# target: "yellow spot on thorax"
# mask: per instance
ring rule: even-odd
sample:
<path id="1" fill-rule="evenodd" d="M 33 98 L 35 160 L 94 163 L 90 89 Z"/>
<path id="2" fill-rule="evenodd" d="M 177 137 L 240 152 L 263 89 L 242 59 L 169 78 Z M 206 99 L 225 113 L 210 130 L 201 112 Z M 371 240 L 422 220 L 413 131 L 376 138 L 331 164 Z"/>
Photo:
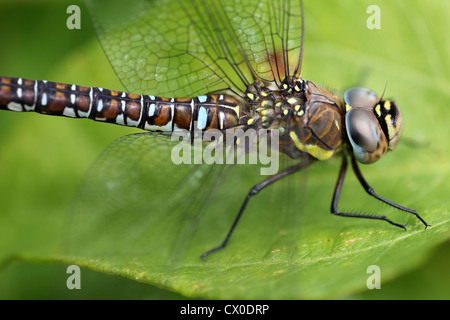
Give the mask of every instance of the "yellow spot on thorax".
<path id="1" fill-rule="evenodd" d="M 335 124 L 338 129 L 339 130 L 340 130 L 340 126 L 338 120 L 335 120 Z"/>
<path id="2" fill-rule="evenodd" d="M 317 159 L 321 161 L 326 160 L 332 157 L 334 153 L 334 150 L 325 150 L 315 145 L 306 145 L 301 143 L 298 138 L 296 133 L 292 130 L 289 134 L 295 145 L 300 151 L 306 152 Z"/>
<path id="3" fill-rule="evenodd" d="M 240 108 L 241 107 L 237 106 L 232 108 L 235 112 L 238 118 L 239 118 L 240 114 Z"/>
<path id="4" fill-rule="evenodd" d="M 264 115 L 269 115 L 273 114 L 273 110 L 271 109 L 265 109 L 261 111 L 261 114 Z"/>
<path id="5" fill-rule="evenodd" d="M 261 107 L 269 107 L 273 105 L 272 101 L 267 100 L 263 100 L 261 103 Z"/>
<path id="6" fill-rule="evenodd" d="M 294 104 L 299 101 L 295 98 L 290 98 L 286 101 L 290 104 Z"/>

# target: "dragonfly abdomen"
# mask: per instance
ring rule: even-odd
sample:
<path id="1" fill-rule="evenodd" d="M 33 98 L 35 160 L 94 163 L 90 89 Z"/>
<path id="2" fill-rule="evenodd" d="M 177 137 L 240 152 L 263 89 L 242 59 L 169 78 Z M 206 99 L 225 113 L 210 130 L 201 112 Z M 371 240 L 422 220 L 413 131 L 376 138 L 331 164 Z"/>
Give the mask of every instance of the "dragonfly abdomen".
<path id="1" fill-rule="evenodd" d="M 7 77 L 0 77 L 0 109 L 21 112 L 35 112 L 43 114 L 76 118 L 89 118 L 93 120 L 111 123 L 153 131 L 170 132 L 183 129 L 191 131 L 196 130 L 225 129 L 237 124 L 239 117 L 239 102 L 231 96 L 213 94 L 190 98 L 165 98 L 148 95 L 142 95 L 94 87 L 88 87 L 45 81 L 39 81 Z"/>

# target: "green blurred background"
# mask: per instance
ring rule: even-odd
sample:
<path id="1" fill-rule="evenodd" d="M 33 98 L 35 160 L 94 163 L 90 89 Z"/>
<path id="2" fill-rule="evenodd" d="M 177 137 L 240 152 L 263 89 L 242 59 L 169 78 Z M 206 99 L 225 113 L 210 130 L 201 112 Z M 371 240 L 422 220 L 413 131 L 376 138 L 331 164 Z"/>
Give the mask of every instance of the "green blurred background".
<path id="1" fill-rule="evenodd" d="M 0 117 L 0 257 L 3 262 L 0 274 L 0 298 L 5 299 L 141 299 L 184 298 L 170 292 L 126 279 L 82 269 L 82 290 L 72 291 L 66 288 L 66 265 L 32 264 L 14 259 L 14 255 L 29 248 L 38 248 L 44 253 L 55 248 L 54 239 L 64 234 L 64 220 L 85 172 L 106 146 L 120 136 L 137 131 L 132 129 L 82 120 L 49 117 L 33 114 L 1 112 Z M 0 75 L 54 81 L 123 90 L 100 47 L 82 2 L 56 0 L 34 1 L 0 0 Z M 349 12 L 350 4 L 342 4 L 339 15 L 325 9 L 327 2 L 306 2 L 306 41 L 303 73 L 305 78 L 340 89 L 354 85 L 367 73 L 370 80 L 382 67 L 391 67 L 375 60 L 373 70 L 366 70 L 363 62 L 351 55 L 355 51 L 362 53 L 357 57 L 374 56 L 369 46 L 363 42 L 364 33 L 359 34 L 352 29 L 353 19 L 366 19 L 363 11 L 358 17 Z M 449 79 L 449 6 L 447 1 L 428 1 L 422 12 L 419 1 L 414 2 L 410 17 L 411 26 L 398 25 L 399 29 L 413 27 L 417 38 L 405 39 L 392 34 L 388 37 L 384 33 L 380 35 L 379 43 L 386 43 L 380 54 L 386 57 L 394 64 L 402 62 L 402 54 L 410 53 L 409 59 L 417 63 L 416 71 L 431 78 L 436 75 Z M 450 278 L 447 271 L 450 266 L 450 241 L 439 246 L 424 265 L 382 285 L 381 290 L 350 293 L 342 298 L 371 299 L 450 299 Z M 341 47 L 353 68 L 345 74 L 340 74 L 321 62 L 325 59 L 332 61 L 335 54 L 332 48 Z M 82 30 L 67 30 L 66 25 L 66 8 L 73 3 L 81 8 Z M 382 23 L 395 20 L 397 12 L 382 12 Z M 408 130 L 409 135 L 426 141 L 427 132 Z M 409 0 L 395 2 L 397 9 L 409 6 Z M 359 9 L 366 7 L 374 1 L 357 4 Z M 441 67 L 432 61 L 445 61 Z M 438 36 L 428 37 L 436 31 Z"/>

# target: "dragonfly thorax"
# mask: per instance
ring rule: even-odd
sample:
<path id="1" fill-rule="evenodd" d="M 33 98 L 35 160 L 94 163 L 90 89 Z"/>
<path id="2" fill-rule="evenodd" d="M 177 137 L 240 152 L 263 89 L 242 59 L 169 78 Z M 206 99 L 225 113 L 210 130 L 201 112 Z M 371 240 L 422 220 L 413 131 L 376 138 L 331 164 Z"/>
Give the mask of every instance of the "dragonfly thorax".
<path id="1" fill-rule="evenodd" d="M 334 94 L 323 88 L 318 87 L 312 82 L 299 79 L 295 81 L 283 81 L 280 87 L 274 88 L 270 86 L 261 87 L 251 86 L 246 90 L 246 104 L 249 110 L 246 122 L 247 127 L 258 129 L 275 129 L 279 131 L 280 151 L 292 158 L 311 158 L 319 160 L 325 160 L 332 157 L 342 143 L 342 123 L 343 117 L 342 103 Z"/>
<path id="2" fill-rule="evenodd" d="M 248 112 L 246 120 L 249 125 L 257 126 L 265 128 L 276 128 L 280 125 L 280 121 L 284 119 L 293 112 L 304 112 L 305 100 L 305 82 L 299 78 L 293 85 L 288 85 L 287 81 L 283 81 L 280 86 L 276 86 L 270 83 L 264 86 L 250 85 L 245 92 L 245 102 Z"/>

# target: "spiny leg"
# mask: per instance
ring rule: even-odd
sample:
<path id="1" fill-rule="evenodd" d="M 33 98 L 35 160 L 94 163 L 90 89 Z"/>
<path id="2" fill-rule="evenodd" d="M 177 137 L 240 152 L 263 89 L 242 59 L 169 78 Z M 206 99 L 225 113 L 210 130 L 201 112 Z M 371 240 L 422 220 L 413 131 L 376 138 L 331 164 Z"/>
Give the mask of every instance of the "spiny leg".
<path id="1" fill-rule="evenodd" d="M 430 225 L 418 214 L 416 210 L 410 209 L 397 204 L 378 195 L 377 195 L 373 189 L 367 182 L 362 175 L 362 174 L 358 166 L 356 159 L 352 156 L 352 166 L 355 173 L 359 181 L 365 190 L 368 194 L 385 203 L 393 207 L 409 213 L 411 213 L 417 217 L 425 226 L 426 229 Z"/>
<path id="2" fill-rule="evenodd" d="M 406 230 L 405 225 L 399 224 L 392 221 L 385 216 L 379 216 L 363 214 L 340 212 L 337 207 L 340 194 L 344 180 L 347 168 L 348 163 L 346 157 L 344 156 L 334 193 L 332 202 L 331 211 L 334 215 L 349 217 L 365 218 L 370 219 L 383 220 L 395 226 L 402 228 Z M 380 196 L 378 196 L 363 177 L 361 172 L 357 166 L 356 159 L 352 156 L 352 166 L 355 173 L 358 179 L 365 190 L 370 195 L 381 201 L 401 210 L 415 214 L 425 225 L 427 227 L 428 225 L 417 213 L 415 210 L 409 209 L 396 204 Z"/>
<path id="3" fill-rule="evenodd" d="M 202 257 L 206 262 L 206 256 L 214 252 L 225 248 L 243 213 L 251 197 L 259 193 L 263 189 L 274 182 L 286 176 L 301 170 L 309 166 L 313 162 L 309 161 L 305 161 L 290 167 L 283 171 L 278 173 L 259 183 L 252 188 L 247 195 L 233 223 L 225 239 L 220 246 L 214 248 L 209 250 L 202 255 Z"/>

